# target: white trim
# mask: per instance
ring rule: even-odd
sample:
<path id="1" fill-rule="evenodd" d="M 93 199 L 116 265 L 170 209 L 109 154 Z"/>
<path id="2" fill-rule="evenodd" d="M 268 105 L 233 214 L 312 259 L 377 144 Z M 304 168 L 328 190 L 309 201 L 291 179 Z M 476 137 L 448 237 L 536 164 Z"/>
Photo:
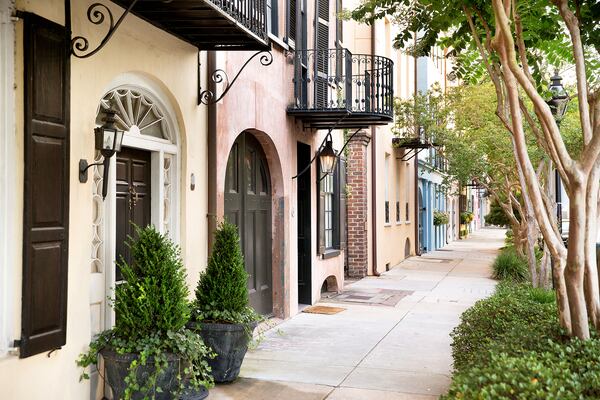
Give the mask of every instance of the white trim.
<path id="1" fill-rule="evenodd" d="M 145 135 L 134 132 L 125 132 L 122 144 L 125 147 L 151 151 L 151 222 L 159 231 L 164 233 L 165 197 L 165 180 L 164 167 L 166 156 L 172 160 L 171 173 L 171 184 L 168 196 L 171 201 L 168 225 L 170 229 L 169 234 L 175 243 L 179 243 L 179 210 L 180 202 L 177 182 L 180 178 L 181 168 L 179 153 L 179 131 L 173 110 L 168 101 L 161 100 L 160 96 L 167 98 L 157 85 L 137 75 L 127 73 L 116 79 L 106 93 L 110 92 L 116 89 L 129 89 L 143 94 L 158 106 L 165 118 L 172 141 Z M 103 210 L 104 238 L 104 278 L 103 283 L 105 296 L 113 297 L 116 274 L 115 254 L 116 248 L 116 157 L 111 157 L 108 181 L 108 191 Z M 104 321 L 101 325 L 103 330 L 113 327 L 115 323 L 114 311 L 104 301 L 103 306 Z"/>
<path id="2" fill-rule="evenodd" d="M 14 169 L 18 167 L 15 155 L 16 151 L 15 130 L 14 65 L 15 25 L 12 19 L 12 13 L 14 5 L 12 0 L 0 0 L 0 358 L 7 355 L 12 345 L 12 332 L 14 316 L 13 303 L 15 294 L 13 286 L 14 267 L 18 264 L 10 242 L 11 230 L 15 228 L 16 210 L 14 192 L 6 188 L 16 188 Z"/>

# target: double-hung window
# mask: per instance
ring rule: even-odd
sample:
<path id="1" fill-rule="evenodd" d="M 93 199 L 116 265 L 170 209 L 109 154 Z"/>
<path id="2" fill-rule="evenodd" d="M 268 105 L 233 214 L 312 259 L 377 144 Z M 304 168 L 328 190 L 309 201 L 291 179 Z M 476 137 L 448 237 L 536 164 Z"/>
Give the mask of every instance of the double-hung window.
<path id="1" fill-rule="evenodd" d="M 324 197 L 324 231 L 325 249 L 332 249 L 334 245 L 333 243 L 334 225 L 333 223 L 334 219 L 334 176 L 330 174 L 324 177 L 321 181 L 321 191 Z"/>
<path id="2" fill-rule="evenodd" d="M 319 179 L 317 183 L 318 193 L 318 253 L 325 258 L 337 255 L 341 249 L 345 249 L 345 218 L 346 214 L 345 185 L 345 164 L 344 160 L 340 158 L 336 164 L 334 173 L 329 175 L 323 175 L 319 165 L 318 174 Z"/>

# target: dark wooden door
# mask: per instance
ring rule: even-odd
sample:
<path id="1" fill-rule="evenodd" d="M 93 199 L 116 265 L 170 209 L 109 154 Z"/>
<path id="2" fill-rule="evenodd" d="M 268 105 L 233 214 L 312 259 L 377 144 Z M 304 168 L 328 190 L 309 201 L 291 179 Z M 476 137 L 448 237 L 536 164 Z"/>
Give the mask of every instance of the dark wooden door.
<path id="1" fill-rule="evenodd" d="M 269 170 L 265 155 L 260 144 L 250 133 L 242 133 L 236 140 L 230 153 L 227 166 L 224 198 L 225 202 L 225 217 L 232 223 L 236 224 L 239 229 L 246 270 L 249 274 L 248 285 L 251 306 L 258 312 L 265 315 L 271 314 L 273 305 L 272 280 L 271 241 L 271 187 Z"/>
<path id="2" fill-rule="evenodd" d="M 123 260 L 128 263 L 132 262 L 130 251 L 126 243 L 129 236 L 136 238 L 134 224 L 143 228 L 151 223 L 151 153 L 147 151 L 125 148 L 117 154 L 116 165 L 116 260 Z M 117 268 L 116 278 L 117 282 L 122 279 L 119 268 Z"/>
<path id="3" fill-rule="evenodd" d="M 297 178 L 297 204 L 298 226 L 298 302 L 302 304 L 311 304 L 312 299 L 311 292 L 311 211 L 311 170 L 310 168 Z M 305 169 L 307 165 L 310 165 L 311 155 L 311 147 L 306 144 L 298 142 L 297 147 L 297 171 L 299 172 Z"/>

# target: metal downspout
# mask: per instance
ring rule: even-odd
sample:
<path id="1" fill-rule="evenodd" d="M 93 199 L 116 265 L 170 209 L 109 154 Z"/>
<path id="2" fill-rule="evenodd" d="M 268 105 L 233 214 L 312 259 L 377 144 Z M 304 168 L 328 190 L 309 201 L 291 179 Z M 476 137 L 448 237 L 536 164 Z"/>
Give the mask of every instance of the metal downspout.
<path id="1" fill-rule="evenodd" d="M 207 179 L 208 187 L 207 211 L 208 227 L 208 254 L 211 253 L 214 241 L 214 231 L 216 230 L 217 222 L 217 170 L 216 166 L 217 160 L 217 104 L 211 102 L 208 106 L 207 125 L 208 125 L 207 150 L 208 175 Z M 216 51 L 209 51 L 207 55 L 207 70 L 212 71 L 216 70 Z M 208 88 L 212 93 L 216 93 L 216 84 L 212 79 L 208 79 Z"/>
<path id="2" fill-rule="evenodd" d="M 377 269 L 378 258 L 377 243 L 377 179 L 376 169 L 377 164 L 376 149 L 376 126 L 371 126 L 371 179 L 372 185 L 371 198 L 372 240 L 372 272 L 373 276 L 381 276 Z M 371 55 L 375 56 L 375 25 L 371 24 Z"/>
<path id="3" fill-rule="evenodd" d="M 419 229 L 419 223 L 420 211 L 421 205 L 419 204 L 418 197 L 419 186 L 418 185 L 418 152 L 414 159 L 415 167 L 414 165 L 415 175 L 415 183 L 414 198 L 415 204 L 414 208 L 415 212 L 415 219 L 414 217 L 415 225 L 415 254 L 421 256 L 421 247 Z M 414 96 L 416 96 L 418 91 L 418 87 L 417 80 L 418 76 L 417 69 L 418 66 L 417 57 L 413 57 L 414 65 Z M 414 42 L 416 46 L 417 40 L 417 34 L 418 33 L 414 32 Z M 416 128 L 418 133 L 418 127 L 414 127 Z"/>

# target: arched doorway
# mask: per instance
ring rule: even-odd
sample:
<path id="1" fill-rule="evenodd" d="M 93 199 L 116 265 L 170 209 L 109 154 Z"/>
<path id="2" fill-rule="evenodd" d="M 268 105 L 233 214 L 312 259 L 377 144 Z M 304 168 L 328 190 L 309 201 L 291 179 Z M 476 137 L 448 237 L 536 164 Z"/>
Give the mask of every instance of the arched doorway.
<path id="1" fill-rule="evenodd" d="M 235 141 L 231 149 L 227 165 L 225 184 L 224 203 L 224 214 L 227 219 L 238 226 L 241 240 L 241 246 L 244 254 L 246 270 L 249 275 L 248 285 L 251 305 L 258 312 L 265 315 L 273 313 L 272 264 L 272 245 L 271 241 L 272 229 L 271 209 L 272 205 L 272 192 L 268 164 L 265 154 L 261 145 L 251 133 L 243 132 Z"/>

